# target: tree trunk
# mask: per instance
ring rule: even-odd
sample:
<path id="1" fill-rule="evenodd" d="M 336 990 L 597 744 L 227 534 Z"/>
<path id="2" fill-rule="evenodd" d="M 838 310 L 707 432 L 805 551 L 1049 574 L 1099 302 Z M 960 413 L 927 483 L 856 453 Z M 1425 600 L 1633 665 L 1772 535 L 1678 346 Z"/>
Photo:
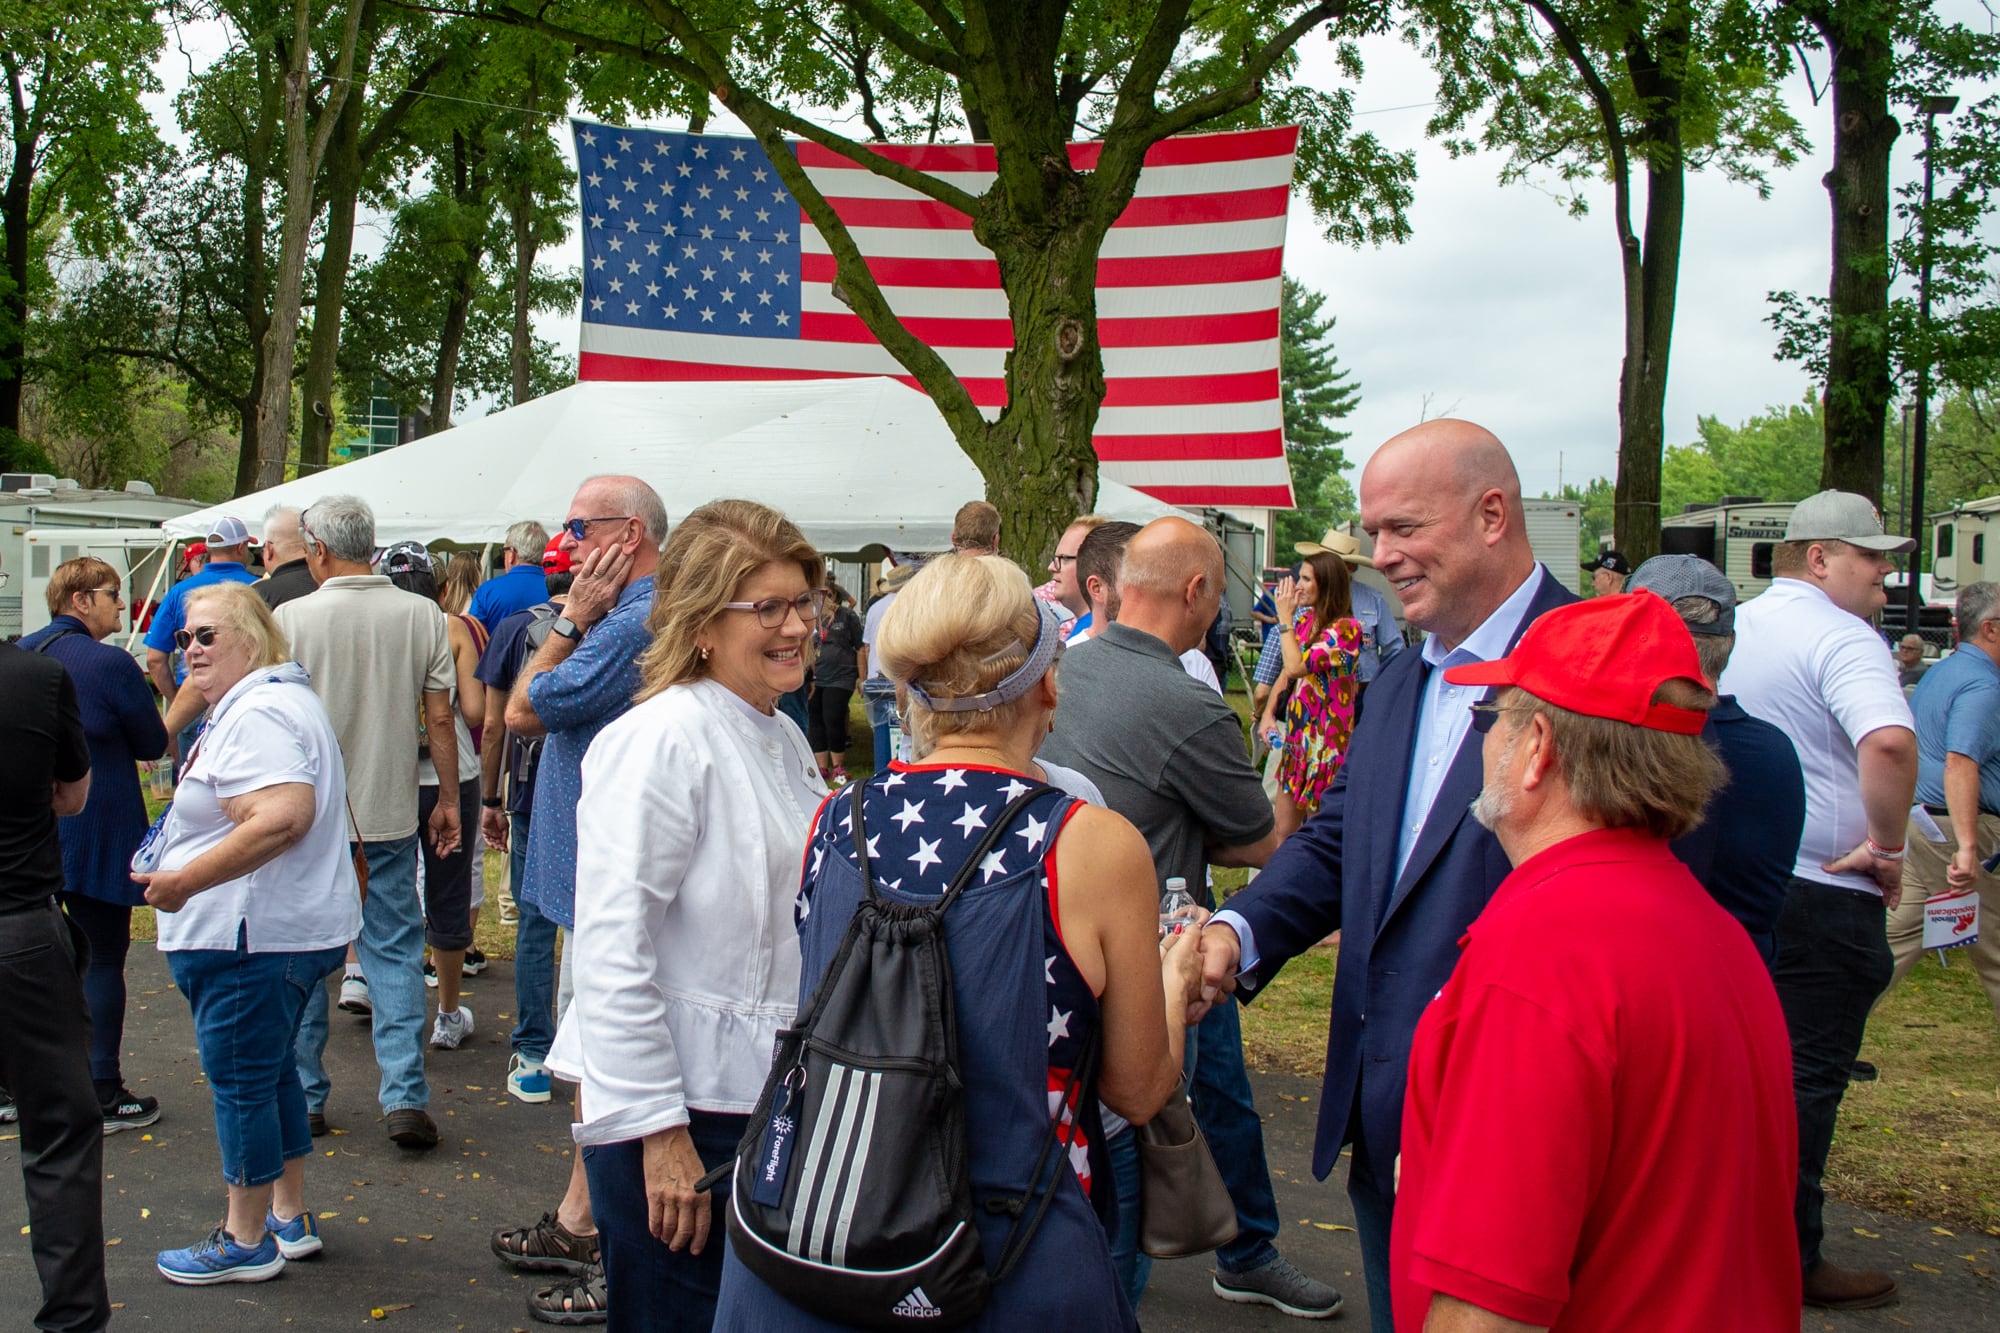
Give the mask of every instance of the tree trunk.
<path id="1" fill-rule="evenodd" d="M 1626 304 L 1628 354 L 1621 373 L 1619 466 L 1614 496 L 1614 530 L 1617 549 L 1636 564 L 1658 553 L 1664 429 L 1664 400 L 1667 388 L 1685 210 L 1685 175 L 1679 163 L 1679 123 L 1660 125 L 1655 136 L 1672 142 L 1671 160 L 1648 169 L 1643 249 L 1637 263 L 1626 265 L 1626 281 L 1639 283 L 1636 302 L 1629 294 Z"/>
<path id="2" fill-rule="evenodd" d="M 1094 281 L 1104 230 L 1090 214 L 1084 181 L 1063 162 L 1047 190 L 1041 223 L 1018 229 L 980 219 L 975 234 L 995 254 L 1012 319 L 1014 346 L 1005 363 L 1009 402 L 999 419 L 971 440 L 960 432 L 958 441 L 979 468 L 987 484 L 986 498 L 1001 511 L 1002 552 L 1034 571 L 1048 560 L 1063 530 L 1075 516 L 1089 513 L 1096 499 L 1098 462 L 1091 438 L 1106 388 L 1094 306 Z"/>
<path id="3" fill-rule="evenodd" d="M 246 325 L 246 337 L 252 360 L 251 382 L 246 395 L 239 402 L 239 456 L 233 494 L 239 496 L 260 489 L 258 412 L 268 371 L 267 338 L 270 322 L 265 257 L 266 218 L 264 192 L 267 183 L 259 160 L 246 161 L 243 204 L 243 270 L 246 275 L 243 311 Z"/>
<path id="4" fill-rule="evenodd" d="M 1900 125 L 1890 113 L 1889 84 L 1893 69 L 1889 14 L 1881 0 L 1836 0 L 1818 22 L 1833 60 L 1834 162 L 1824 179 L 1832 210 L 1832 257 L 1829 294 L 1830 334 L 1825 409 L 1825 445 L 1820 485 L 1863 494 L 1879 506 L 1883 496 L 1884 442 L 1889 403 L 1894 394 L 1887 325 L 1890 278 L 1890 163 Z"/>
<path id="5" fill-rule="evenodd" d="M 484 253 L 483 244 L 489 214 L 478 218 L 478 224 L 463 240 L 464 255 L 453 274 L 432 385 L 427 435 L 450 429 L 455 388 L 455 378 L 471 306 L 476 295 Z M 462 227 L 481 205 L 491 208 L 485 197 L 484 145 L 471 145 L 464 134 L 453 132 L 453 198 L 458 207 L 457 222 Z"/>
<path id="6" fill-rule="evenodd" d="M 19 433 L 25 368 L 25 335 L 28 312 L 28 290 L 30 255 L 30 211 L 35 159 L 39 146 L 35 135 L 28 132 L 18 74 L 10 78 L 14 153 L 4 197 L 0 197 L 0 231 L 4 231 L 5 294 L 0 313 L 5 328 L 0 330 L 0 432 Z"/>
<path id="7" fill-rule="evenodd" d="M 316 277 L 313 325 L 301 389 L 305 415 L 300 428 L 300 470 L 304 472 L 322 469 L 327 464 L 335 422 L 333 402 L 345 291 L 350 266 L 355 218 L 364 165 L 361 143 L 366 94 L 376 30 L 374 0 L 357 0 L 362 10 L 361 31 L 350 94 L 341 109 L 328 150 L 322 193 L 327 201 L 328 215 Z"/>
<path id="8" fill-rule="evenodd" d="M 508 206 L 512 230 L 515 263 L 510 361 L 512 406 L 520 406 L 532 397 L 532 363 L 531 290 L 538 245 L 534 227 L 534 191 L 529 172 L 524 169 L 515 188 L 508 192 Z M 524 113 L 533 128 L 525 133 L 541 133 L 535 118 L 539 108 L 539 62 L 529 61 Z"/>
<path id="9" fill-rule="evenodd" d="M 314 182 L 334 126 L 345 105 L 356 48 L 361 0 L 351 0 L 336 71 L 329 83 L 325 103 L 316 125 L 308 116 L 307 105 L 311 63 L 311 0 L 297 0 L 294 39 L 285 81 L 286 183 L 278 271 L 273 287 L 270 327 L 266 330 L 265 380 L 258 404 L 256 487 L 262 489 L 281 483 L 290 447 L 290 412 L 297 333 L 312 221 L 317 209 Z"/>

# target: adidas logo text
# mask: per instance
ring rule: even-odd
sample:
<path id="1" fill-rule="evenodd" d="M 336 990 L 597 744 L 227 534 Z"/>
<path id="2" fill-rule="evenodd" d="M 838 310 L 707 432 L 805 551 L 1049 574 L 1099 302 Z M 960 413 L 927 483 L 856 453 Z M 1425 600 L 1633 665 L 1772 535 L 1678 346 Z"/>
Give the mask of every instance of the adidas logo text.
<path id="1" fill-rule="evenodd" d="M 898 1317 L 923 1319 L 941 1317 L 942 1312 L 930 1302 L 921 1287 L 916 1287 L 892 1308 L 892 1313 Z"/>

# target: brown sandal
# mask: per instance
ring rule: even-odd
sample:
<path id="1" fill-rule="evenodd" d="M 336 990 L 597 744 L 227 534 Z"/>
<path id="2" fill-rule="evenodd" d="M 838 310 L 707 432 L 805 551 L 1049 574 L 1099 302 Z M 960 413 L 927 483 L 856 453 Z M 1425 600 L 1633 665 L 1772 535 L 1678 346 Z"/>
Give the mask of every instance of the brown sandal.
<path id="1" fill-rule="evenodd" d="M 545 1213 L 534 1226 L 497 1229 L 491 1236 L 491 1247 L 496 1256 L 516 1270 L 532 1272 L 552 1272 L 581 1275 L 587 1267 L 599 1263 L 599 1243 L 597 1234 L 581 1236 L 571 1232 L 561 1224 L 554 1213 Z"/>
<path id="2" fill-rule="evenodd" d="M 608 1294 L 602 1265 L 590 1264 L 572 1280 L 535 1291 L 528 1297 L 527 1304 L 531 1316 L 538 1321 L 565 1326 L 581 1326 L 608 1322 Z"/>

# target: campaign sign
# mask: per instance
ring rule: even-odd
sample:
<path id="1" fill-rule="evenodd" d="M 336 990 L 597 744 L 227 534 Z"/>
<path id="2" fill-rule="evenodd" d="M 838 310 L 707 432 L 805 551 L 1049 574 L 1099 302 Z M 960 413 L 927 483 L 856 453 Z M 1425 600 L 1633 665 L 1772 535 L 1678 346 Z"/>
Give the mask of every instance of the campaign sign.
<path id="1" fill-rule="evenodd" d="M 1925 902 L 1922 947 L 1927 950 L 1963 946 L 1975 941 L 1979 934 L 1979 899 L 1975 888 L 1968 887 L 1931 895 Z"/>

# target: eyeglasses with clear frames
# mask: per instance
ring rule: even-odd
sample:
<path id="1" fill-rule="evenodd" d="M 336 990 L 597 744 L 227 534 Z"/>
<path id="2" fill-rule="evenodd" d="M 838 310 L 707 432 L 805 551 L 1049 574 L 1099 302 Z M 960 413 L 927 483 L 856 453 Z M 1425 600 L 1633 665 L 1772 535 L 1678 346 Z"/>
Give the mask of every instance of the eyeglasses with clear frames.
<path id="1" fill-rule="evenodd" d="M 725 602 L 722 609 L 756 612 L 760 627 L 767 629 L 777 629 L 784 626 L 788 612 L 796 612 L 803 624 L 809 627 L 817 623 L 823 613 L 829 594 L 823 589 L 809 591 L 791 599 L 775 597 L 753 602 Z"/>

